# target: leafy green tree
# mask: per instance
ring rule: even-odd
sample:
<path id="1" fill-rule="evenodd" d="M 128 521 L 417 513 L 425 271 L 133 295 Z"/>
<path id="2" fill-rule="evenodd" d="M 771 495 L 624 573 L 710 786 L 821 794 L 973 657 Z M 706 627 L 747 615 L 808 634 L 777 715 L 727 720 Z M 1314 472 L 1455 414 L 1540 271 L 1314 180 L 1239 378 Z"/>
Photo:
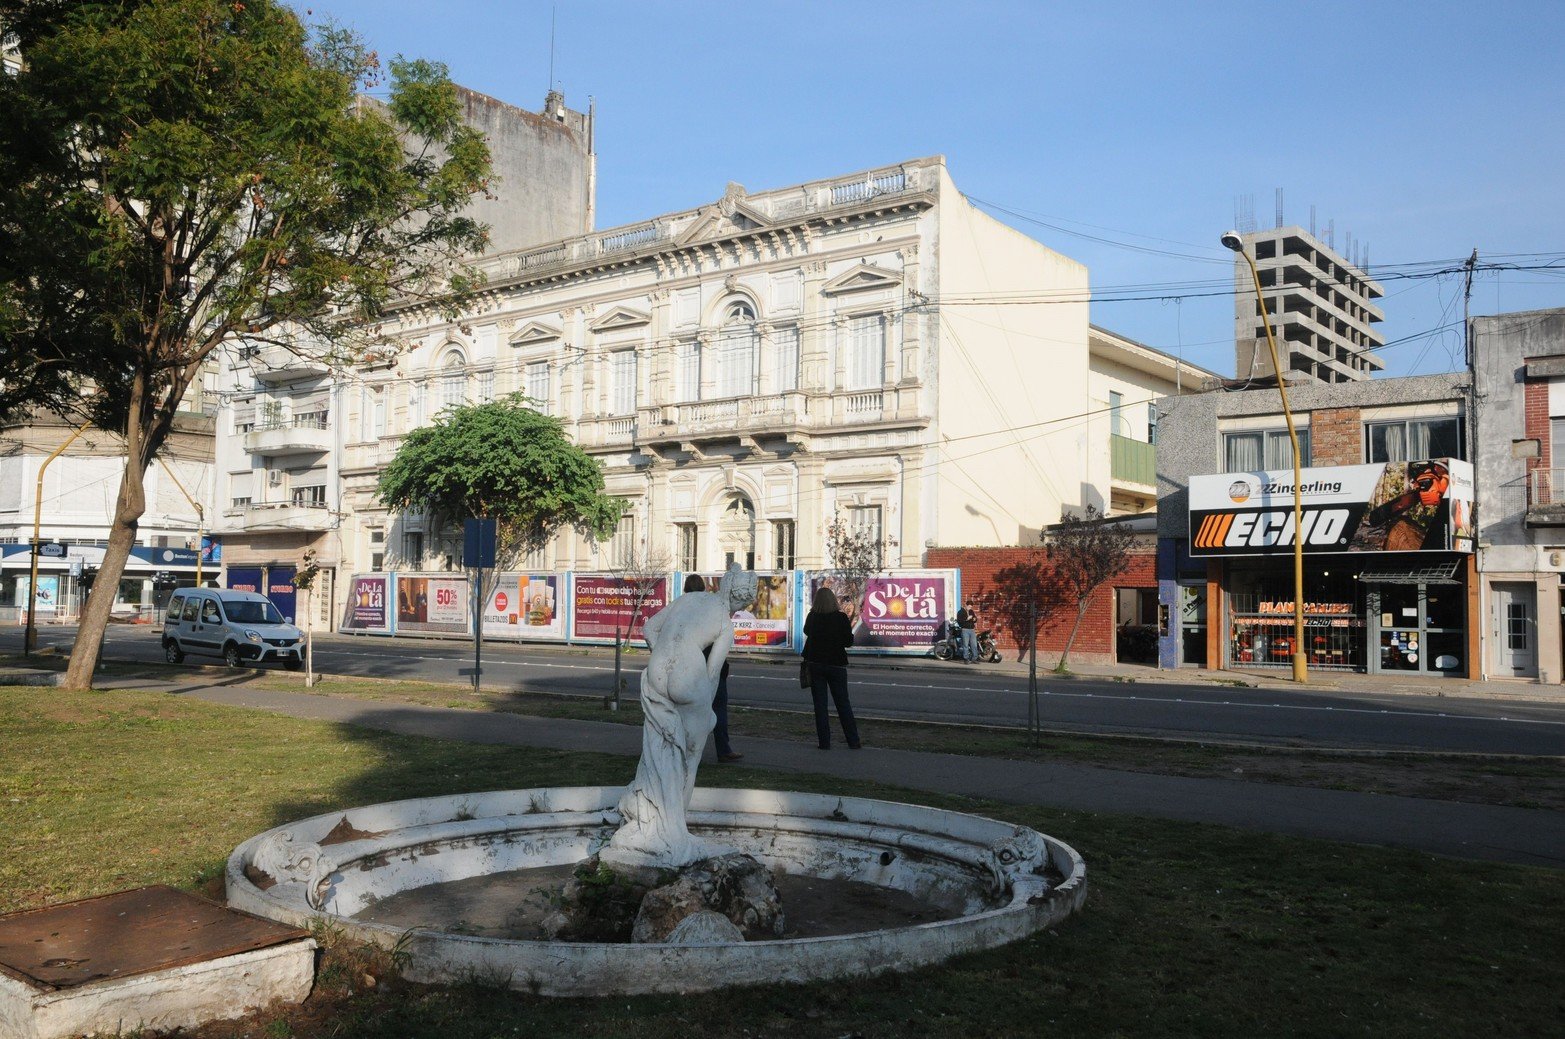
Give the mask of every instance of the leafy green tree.
<path id="1" fill-rule="evenodd" d="M 602 465 L 568 439 L 559 420 L 533 411 L 519 394 L 492 402 L 445 409 L 433 424 L 411 431 L 379 478 L 378 496 L 387 506 L 400 510 L 421 510 L 445 522 L 484 517 L 496 519 L 500 554 L 511 557 L 544 547 L 562 527 L 570 526 L 596 541 L 612 536 L 622 512 L 622 501 L 605 495 Z"/>
<path id="2" fill-rule="evenodd" d="M 125 464 L 99 583 L 116 588 L 146 506 L 144 472 L 167 438 L 191 384 L 213 352 L 227 345 L 261 345 L 342 358 L 375 343 L 378 318 L 390 301 L 428 295 L 452 311 L 473 279 L 460 260 L 481 250 L 487 231 L 462 213 L 490 175 L 489 153 L 481 135 L 460 121 L 460 102 L 443 66 L 411 59 L 389 62 L 390 103 L 367 102 L 360 91 L 381 85 L 381 62 L 350 33 L 330 26 L 307 31 L 293 10 L 276 0 L 0 0 L 0 23 L 17 38 L 26 66 L 17 76 L 0 76 L 0 421 L 36 407 L 85 416 L 124 439 Z M 113 595 L 89 598 L 66 679 L 73 689 L 90 685 Z"/>

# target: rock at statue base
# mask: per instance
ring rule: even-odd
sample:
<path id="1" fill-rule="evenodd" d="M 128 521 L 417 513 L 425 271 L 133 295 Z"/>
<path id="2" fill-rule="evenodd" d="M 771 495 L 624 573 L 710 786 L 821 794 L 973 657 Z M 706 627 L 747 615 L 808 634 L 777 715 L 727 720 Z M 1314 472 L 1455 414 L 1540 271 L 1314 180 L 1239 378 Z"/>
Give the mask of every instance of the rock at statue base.
<path id="1" fill-rule="evenodd" d="M 751 856 L 732 853 L 697 862 L 681 870 L 677 879 L 644 895 L 630 936 L 633 942 L 675 942 L 674 934 L 685 919 L 709 911 L 723 916 L 738 929 L 743 939 L 770 939 L 782 936 L 785 924 L 780 895 L 769 870 Z"/>
<path id="2" fill-rule="evenodd" d="M 546 937 L 557 940 L 622 942 L 629 938 L 641 904 L 651 890 L 671 882 L 675 871 L 648 867 L 609 866 L 594 855 L 578 864 L 560 894 L 560 909 L 544 921 Z"/>
<path id="3" fill-rule="evenodd" d="M 745 941 L 744 933 L 726 916 L 711 910 L 702 910 L 689 915 L 679 922 L 665 940 L 666 944 L 681 945 L 714 945 L 738 943 Z"/>

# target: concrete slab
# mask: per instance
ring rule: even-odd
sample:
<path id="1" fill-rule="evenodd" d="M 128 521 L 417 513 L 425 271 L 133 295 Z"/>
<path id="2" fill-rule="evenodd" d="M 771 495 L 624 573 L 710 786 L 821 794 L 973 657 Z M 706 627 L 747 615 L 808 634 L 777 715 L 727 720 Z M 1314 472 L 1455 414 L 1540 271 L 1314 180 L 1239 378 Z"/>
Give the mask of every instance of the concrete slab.
<path id="1" fill-rule="evenodd" d="M 315 943 L 303 930 L 236 911 L 168 887 L 156 886 L 0 917 L 0 1035 L 22 1039 L 52 1039 L 98 1033 L 116 1034 L 138 1028 L 172 1029 L 241 1016 L 277 1000 L 302 1002 L 313 984 Z"/>

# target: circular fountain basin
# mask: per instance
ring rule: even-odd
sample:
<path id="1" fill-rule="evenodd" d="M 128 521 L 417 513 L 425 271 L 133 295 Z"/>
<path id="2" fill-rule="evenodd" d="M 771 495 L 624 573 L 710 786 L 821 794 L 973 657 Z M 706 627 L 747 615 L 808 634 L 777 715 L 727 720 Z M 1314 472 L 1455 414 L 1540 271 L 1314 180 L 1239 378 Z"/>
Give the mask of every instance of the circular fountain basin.
<path id="1" fill-rule="evenodd" d="M 689 814 L 689 830 L 703 840 L 751 855 L 776 873 L 869 884 L 906 893 L 938 909 L 944 919 L 901 927 L 826 936 L 699 945 L 532 941 L 478 936 L 430 927 L 405 928 L 356 918 L 382 900 L 399 893 L 512 871 L 569 866 L 599 851 L 618 827 L 621 787 L 572 787 L 503 791 L 391 802 L 320 815 L 258 834 L 234 849 L 225 872 L 230 906 L 298 926 L 325 917 L 352 937 L 398 951 L 404 977 L 421 982 L 483 981 L 541 994 L 567 996 L 703 991 L 734 985 L 813 981 L 913 969 L 1022 938 L 1059 922 L 1082 905 L 1086 896 L 1085 864 L 1071 846 L 1032 830 L 979 816 L 887 801 L 768 790 L 696 789 Z"/>

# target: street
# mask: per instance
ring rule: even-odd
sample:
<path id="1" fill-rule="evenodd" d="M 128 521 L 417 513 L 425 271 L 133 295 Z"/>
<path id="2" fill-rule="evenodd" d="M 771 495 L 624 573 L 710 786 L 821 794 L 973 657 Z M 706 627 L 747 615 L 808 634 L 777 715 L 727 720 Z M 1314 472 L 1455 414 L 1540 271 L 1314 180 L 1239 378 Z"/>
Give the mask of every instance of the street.
<path id="1" fill-rule="evenodd" d="M 1426 699 L 1405 694 L 1244 688 L 1207 682 L 1148 681 L 1124 682 L 1079 677 L 1062 679 L 1044 671 L 1039 678 L 1041 715 L 1046 730 L 1346 749 L 1565 756 L 1565 705 L 1453 696 Z M 855 710 L 861 717 L 1016 727 L 1027 724 L 1027 677 L 1004 665 L 968 666 L 923 659 L 855 659 L 849 682 Z M 613 662 L 611 648 L 484 643 L 484 687 L 491 689 L 602 697 L 612 688 Z M 315 665 L 324 674 L 458 683 L 458 670 L 472 666 L 472 643 L 328 635 L 315 637 Z M 797 686 L 795 656 L 779 658 L 734 658 L 730 687 L 734 706 L 808 712 L 809 694 Z M 157 628 L 112 625 L 105 640 L 106 661 L 163 662 Z M 75 628 L 40 628 L 40 645 L 69 649 Z M 634 698 L 644 653 L 626 654 L 627 697 Z M 0 652 L 20 652 L 21 631 L 0 632 Z M 221 663 L 215 658 L 191 657 L 187 663 Z"/>

